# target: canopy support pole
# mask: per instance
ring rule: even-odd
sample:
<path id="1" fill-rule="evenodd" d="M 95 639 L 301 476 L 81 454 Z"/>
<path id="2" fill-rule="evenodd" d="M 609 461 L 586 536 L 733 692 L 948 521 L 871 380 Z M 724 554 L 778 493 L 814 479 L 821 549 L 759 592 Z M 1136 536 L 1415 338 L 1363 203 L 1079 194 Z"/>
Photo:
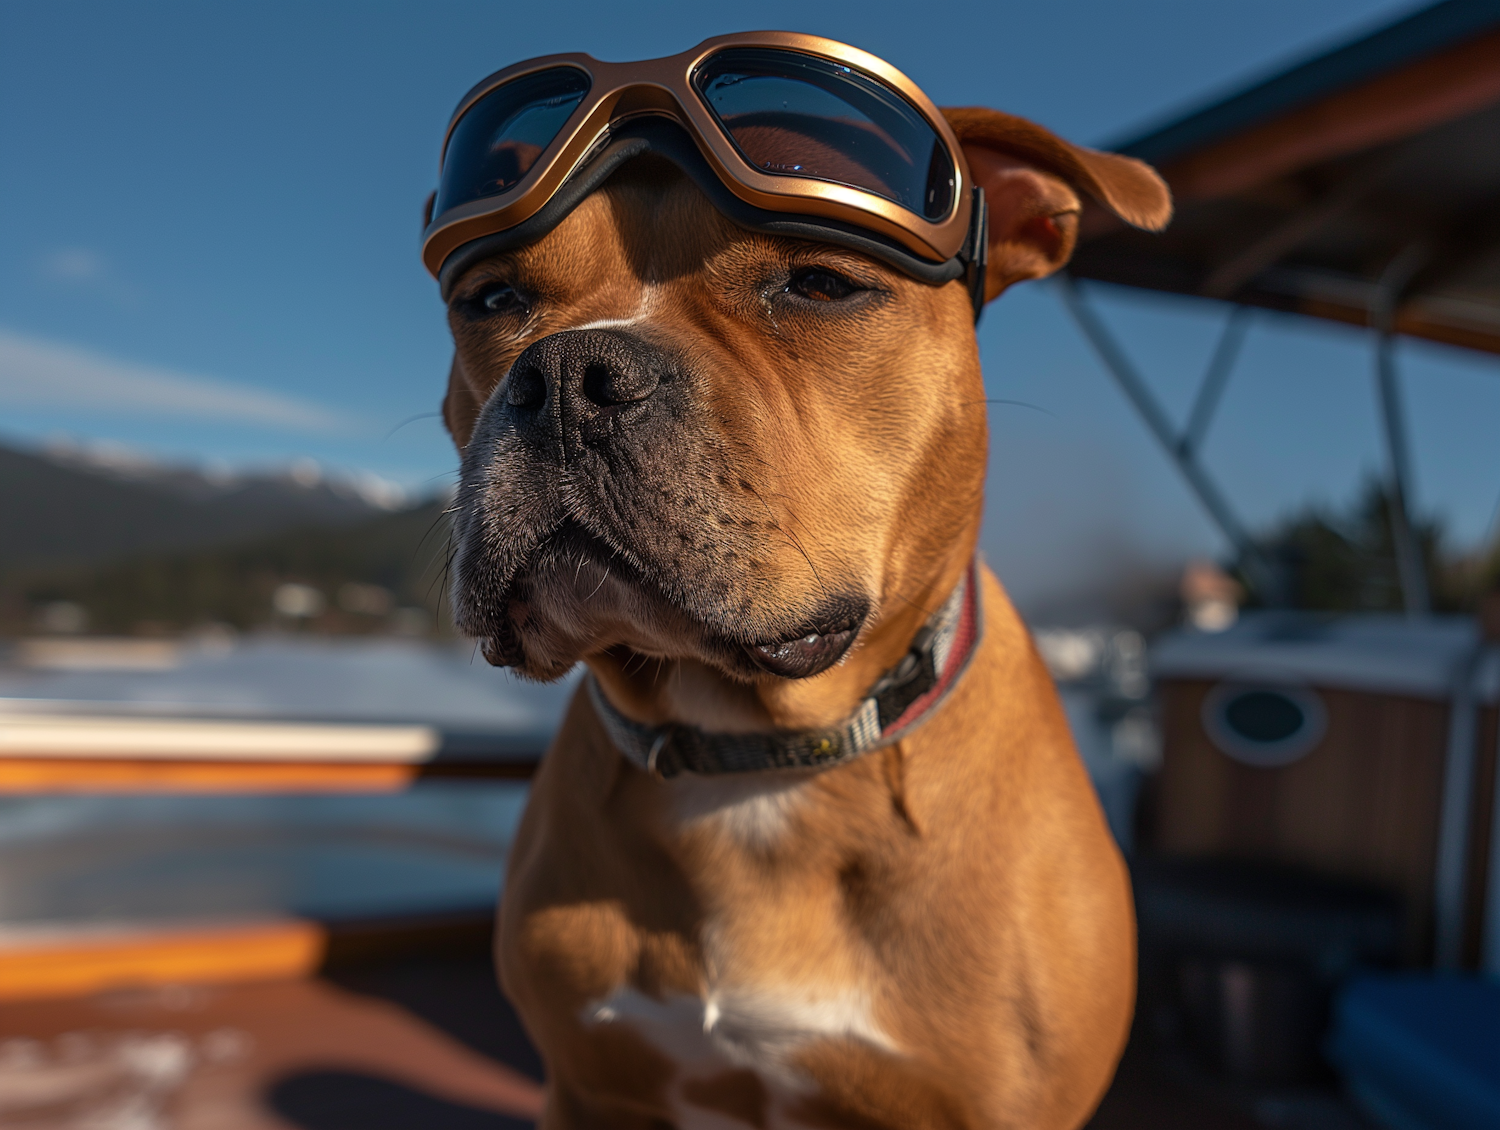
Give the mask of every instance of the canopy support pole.
<path id="1" fill-rule="evenodd" d="M 1190 414 L 1188 423 L 1179 442 L 1179 449 L 1191 454 L 1200 450 L 1213 416 L 1238 356 L 1248 329 L 1251 307 L 1236 304 L 1231 311 L 1201 383 Z"/>
<path id="2" fill-rule="evenodd" d="M 1183 436 L 1178 436 L 1169 418 L 1112 334 L 1085 300 L 1074 280 L 1065 272 L 1055 277 L 1063 302 L 1088 341 L 1126 395 L 1216 525 L 1237 552 L 1248 583 L 1269 603 L 1275 603 L 1277 594 L 1273 569 L 1220 489 L 1198 459 L 1192 426 Z M 1222 342 L 1214 361 L 1224 372 L 1214 381 L 1221 386 L 1234 356 Z M 1215 374 L 1212 366 L 1204 384 Z M 1201 426 L 1206 427 L 1206 414 Z"/>
<path id="3" fill-rule="evenodd" d="M 1393 539 L 1404 608 L 1408 617 L 1419 618 L 1431 613 L 1429 589 L 1420 547 L 1409 520 L 1408 500 L 1411 493 L 1411 473 L 1409 445 L 1394 356 L 1395 334 L 1382 330 L 1376 346 L 1376 373 L 1389 473 L 1388 495 Z"/>
<path id="4" fill-rule="evenodd" d="M 1375 373 L 1388 467 L 1388 493 L 1393 542 L 1404 610 L 1409 618 L 1421 618 L 1431 613 L 1430 591 L 1421 549 L 1410 521 L 1409 501 L 1412 497 L 1412 473 L 1409 442 L 1395 358 L 1395 310 L 1402 291 L 1431 255 L 1426 241 L 1417 241 L 1402 249 L 1386 267 L 1370 306 L 1370 323 L 1376 331 Z"/>

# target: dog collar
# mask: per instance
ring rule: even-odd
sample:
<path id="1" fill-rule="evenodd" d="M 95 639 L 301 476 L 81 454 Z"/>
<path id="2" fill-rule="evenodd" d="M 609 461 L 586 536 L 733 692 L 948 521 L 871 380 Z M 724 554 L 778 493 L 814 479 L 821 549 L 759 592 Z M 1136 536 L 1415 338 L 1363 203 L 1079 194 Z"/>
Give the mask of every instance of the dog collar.
<path id="1" fill-rule="evenodd" d="M 840 725 L 826 729 L 719 734 L 688 725 L 647 726 L 626 717 L 610 703 L 591 673 L 586 680 L 593 704 L 613 744 L 633 764 L 666 780 L 685 772 L 706 775 L 776 769 L 831 767 L 901 740 L 933 715 L 961 678 L 981 640 L 983 621 L 977 563 L 973 562 L 940 610 L 919 629 L 904 657 L 877 680 L 851 716 Z"/>

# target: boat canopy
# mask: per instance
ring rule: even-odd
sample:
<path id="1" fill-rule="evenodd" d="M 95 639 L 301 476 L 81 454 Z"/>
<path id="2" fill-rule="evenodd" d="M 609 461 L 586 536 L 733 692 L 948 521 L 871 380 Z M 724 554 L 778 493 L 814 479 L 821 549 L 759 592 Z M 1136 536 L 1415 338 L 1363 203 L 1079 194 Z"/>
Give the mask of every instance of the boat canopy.
<path id="1" fill-rule="evenodd" d="M 1086 206 L 1073 263 L 1057 279 L 1062 298 L 1088 340 L 1232 547 L 1244 578 L 1269 605 L 1286 602 L 1283 579 L 1201 460 L 1199 453 L 1255 308 L 1291 312 L 1375 330 L 1375 374 L 1386 453 L 1392 530 L 1405 610 L 1418 618 L 1432 608 L 1428 580 L 1410 517 L 1411 459 L 1394 346 L 1402 334 L 1500 355 L 1500 0 L 1444 0 L 1145 134 L 1107 147 L 1157 166 L 1173 191 L 1177 213 L 1165 233 L 1132 230 L 1098 206 Z M 1179 429 L 1104 321 L 1092 310 L 1078 279 L 1224 301 L 1232 311 L 1202 379 L 1186 424 Z"/>
<path id="2" fill-rule="evenodd" d="M 1500 0 L 1446 0 L 1133 139 L 1106 146 L 1156 165 L 1173 190 L 1178 214 L 1161 235 L 1130 230 L 1098 209 L 1087 214 L 1072 276 L 1305 314 L 1500 354 Z"/>

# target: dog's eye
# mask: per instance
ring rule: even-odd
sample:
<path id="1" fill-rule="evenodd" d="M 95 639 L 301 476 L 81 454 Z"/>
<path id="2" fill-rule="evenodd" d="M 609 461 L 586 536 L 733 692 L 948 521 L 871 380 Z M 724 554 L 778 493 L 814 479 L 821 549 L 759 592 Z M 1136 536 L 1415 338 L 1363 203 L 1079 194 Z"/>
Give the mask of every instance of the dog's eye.
<path id="1" fill-rule="evenodd" d="M 803 297 L 822 302 L 834 301 L 848 297 L 863 288 L 837 273 L 824 268 L 812 267 L 796 271 L 790 279 L 787 290 Z"/>
<path id="2" fill-rule="evenodd" d="M 504 284 L 493 284 L 480 291 L 475 300 L 477 305 L 485 312 L 491 314 L 505 314 L 523 312 L 526 304 L 512 286 Z"/>

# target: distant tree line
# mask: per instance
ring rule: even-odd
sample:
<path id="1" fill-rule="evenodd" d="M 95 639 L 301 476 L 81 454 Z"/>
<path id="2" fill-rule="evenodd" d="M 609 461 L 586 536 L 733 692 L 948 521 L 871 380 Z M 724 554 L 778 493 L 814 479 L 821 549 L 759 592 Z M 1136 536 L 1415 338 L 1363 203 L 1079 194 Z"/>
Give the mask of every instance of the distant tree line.
<path id="1" fill-rule="evenodd" d="M 271 627 L 336 634 L 430 634 L 445 631 L 449 620 L 445 599 L 448 523 L 442 502 L 434 502 L 340 527 L 311 526 L 202 549 L 152 552 L 87 566 L 13 569 L 0 574 L 0 632 L 14 636 L 40 630 L 70 630 L 104 634 L 174 635 L 212 626 L 248 631 Z"/>
<path id="2" fill-rule="evenodd" d="M 1379 480 L 1368 479 L 1346 506 L 1308 505 L 1264 532 L 1259 542 L 1278 572 L 1279 603 L 1299 609 L 1335 612 L 1394 612 L 1403 610 L 1388 492 Z M 1467 553 L 1453 548 L 1439 519 L 1422 517 L 1412 523 L 1425 565 L 1435 612 L 1474 612 L 1485 593 L 1500 585 L 1500 538 Z M 1267 604 L 1265 594 L 1255 594 L 1252 604 Z"/>

